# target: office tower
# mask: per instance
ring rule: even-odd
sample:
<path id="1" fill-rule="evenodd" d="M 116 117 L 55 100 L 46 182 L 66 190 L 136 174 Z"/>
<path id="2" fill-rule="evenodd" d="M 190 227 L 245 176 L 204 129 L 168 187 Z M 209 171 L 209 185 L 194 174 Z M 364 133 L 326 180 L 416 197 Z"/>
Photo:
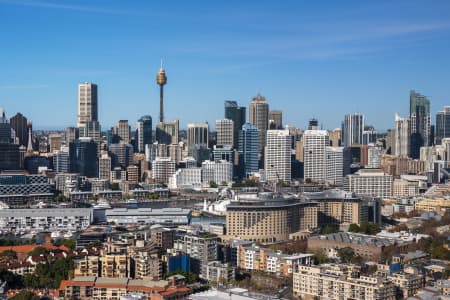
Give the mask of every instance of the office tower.
<path id="1" fill-rule="evenodd" d="M 167 157 L 157 157 L 152 163 L 152 173 L 154 181 L 158 183 L 162 183 L 166 184 L 169 182 L 169 178 L 172 177 L 175 172 L 176 168 L 176 164 L 175 161 Z"/>
<path id="2" fill-rule="evenodd" d="M 56 150 L 53 156 L 53 167 L 56 173 L 69 173 L 70 171 L 70 162 L 69 151 L 69 147 L 65 146 L 64 146 L 57 150 Z"/>
<path id="3" fill-rule="evenodd" d="M 127 144 L 130 143 L 131 131 L 131 129 L 128 123 L 128 120 L 119 120 L 119 122 L 117 124 L 114 128 L 114 133 L 119 137 L 120 141 Z"/>
<path id="4" fill-rule="evenodd" d="M 158 143 L 163 144 L 169 145 L 170 144 L 177 144 L 179 141 L 179 121 L 180 120 L 176 119 L 175 120 L 171 122 L 167 122 L 159 123 L 156 127 L 156 139 Z"/>
<path id="5" fill-rule="evenodd" d="M 79 137 L 83 137 L 92 138 L 92 139 L 97 145 L 97 153 L 100 153 L 101 145 L 101 130 L 100 123 L 97 121 L 88 121 L 90 122 L 83 123 L 78 129 Z"/>
<path id="6" fill-rule="evenodd" d="M 430 102 L 428 98 L 412 90 L 410 93 L 410 131 L 411 135 L 410 144 L 410 154 L 411 158 L 416 159 L 420 158 L 420 147 L 425 146 L 430 146 L 432 141 L 430 139 L 431 133 Z"/>
<path id="7" fill-rule="evenodd" d="M 265 162 L 266 180 L 275 182 L 282 181 L 291 181 L 291 137 L 288 130 L 267 130 L 267 144 L 265 150 Z"/>
<path id="8" fill-rule="evenodd" d="M 450 137 L 450 106 L 445 106 L 442 111 L 438 111 L 436 115 L 435 137 L 435 141 L 436 145 L 440 145 L 443 138 L 447 138 Z"/>
<path id="9" fill-rule="evenodd" d="M 331 131 L 329 131 L 330 146 L 337 147 L 341 146 L 341 130 L 340 128 L 336 128 Z"/>
<path id="10" fill-rule="evenodd" d="M 259 132 L 256 126 L 250 123 L 246 123 L 242 126 L 242 130 L 239 131 L 239 146 L 238 150 L 239 154 L 239 164 L 242 165 L 243 175 L 246 177 L 257 172 L 258 172 L 258 158 Z"/>
<path id="11" fill-rule="evenodd" d="M 223 119 L 221 120 L 216 120 L 216 129 L 217 135 L 216 140 L 216 144 L 220 146 L 227 146 L 234 147 L 238 145 L 234 145 L 234 123 L 232 120 L 228 119 Z"/>
<path id="12" fill-rule="evenodd" d="M 61 147 L 62 142 L 62 138 L 61 134 L 57 133 L 50 133 L 48 136 L 49 152 L 52 153 L 55 151 L 60 149 Z"/>
<path id="13" fill-rule="evenodd" d="M 364 115 L 357 113 L 352 114 L 347 114 L 342 125 L 342 140 L 344 147 L 350 147 L 353 145 L 358 145 L 362 144 L 363 140 L 364 119 Z"/>
<path id="14" fill-rule="evenodd" d="M 157 83 L 160 87 L 160 108 L 159 119 L 160 123 L 163 123 L 164 121 L 163 100 L 163 92 L 164 86 L 167 82 L 167 77 L 164 70 L 162 64 L 162 60 L 161 62 L 161 66 L 159 71 L 157 75 L 157 80 L 156 78 Z"/>
<path id="15" fill-rule="evenodd" d="M 78 120 L 77 127 L 80 127 L 88 122 L 98 121 L 98 107 L 97 88 L 97 84 L 89 83 L 85 82 L 78 85 Z"/>
<path id="16" fill-rule="evenodd" d="M 386 154 L 396 155 L 395 154 L 395 128 L 393 129 L 388 129 L 387 132 L 385 140 L 385 144 Z"/>
<path id="17" fill-rule="evenodd" d="M 13 132 L 7 118 L 4 110 L 0 107 L 0 171 L 5 170 L 17 170 L 20 164 L 20 160 L 19 145 L 13 143 L 12 133 Z"/>
<path id="18" fill-rule="evenodd" d="M 112 165 L 111 158 L 108 154 L 109 153 L 102 153 L 99 159 L 99 179 L 109 180 L 110 178 L 110 174 L 112 169 Z"/>
<path id="19" fill-rule="evenodd" d="M 282 111 L 280 110 L 270 110 L 269 113 L 269 120 L 273 120 L 273 121 L 275 125 L 275 129 L 282 129 Z"/>
<path id="20" fill-rule="evenodd" d="M 224 115 L 225 119 L 228 119 L 233 121 L 233 146 L 234 148 L 238 148 L 238 140 L 239 132 L 246 121 L 246 109 L 247 108 L 238 106 L 237 102 L 235 101 L 225 101 L 225 111 Z"/>
<path id="21" fill-rule="evenodd" d="M 410 146 L 410 118 L 401 118 L 396 113 L 395 117 L 394 142 L 394 155 L 399 156 L 409 156 L 411 147 Z"/>
<path id="22" fill-rule="evenodd" d="M 14 129 L 16 137 L 18 138 L 19 145 L 25 146 L 25 148 L 28 144 L 28 123 L 27 118 L 20 113 L 17 113 L 16 115 L 10 118 L 10 124 L 12 129 Z"/>
<path id="23" fill-rule="evenodd" d="M 363 133 L 363 138 L 362 143 L 363 145 L 367 145 L 376 143 L 377 139 L 377 132 L 373 126 L 365 126 Z"/>
<path id="24" fill-rule="evenodd" d="M 326 178 L 326 148 L 329 144 L 329 138 L 327 130 L 306 130 L 303 135 L 304 159 L 304 177 L 305 181 L 309 180 L 313 182 L 323 183 Z"/>
<path id="25" fill-rule="evenodd" d="M 97 177 L 98 172 L 97 151 L 97 145 L 92 138 L 87 137 L 83 137 L 74 141 L 69 144 L 69 149 L 70 173 L 78 173 L 82 176 L 85 176 L 91 178 Z"/>
<path id="26" fill-rule="evenodd" d="M 130 184 L 131 183 L 137 184 L 139 181 L 139 169 L 138 167 L 134 165 L 131 165 L 126 168 L 127 176 L 127 180 Z"/>
<path id="27" fill-rule="evenodd" d="M 255 97 L 254 97 L 250 103 L 249 122 L 257 127 L 259 131 L 259 151 L 262 152 L 266 144 L 266 133 L 268 126 L 268 117 L 269 107 L 268 103 L 264 97 L 259 94 Z"/>
<path id="28" fill-rule="evenodd" d="M 214 145 L 212 153 L 213 153 L 212 157 L 214 161 L 220 161 L 222 160 L 230 162 L 234 165 L 234 159 L 235 153 L 233 149 L 229 146 L 226 146 Z"/>
<path id="29" fill-rule="evenodd" d="M 182 159 L 182 146 L 179 144 L 172 144 L 167 146 L 167 151 L 168 157 L 169 157 L 177 163 L 181 161 Z"/>
<path id="30" fill-rule="evenodd" d="M 134 151 L 132 145 L 124 143 L 119 143 L 117 144 L 113 144 L 109 145 L 109 149 L 111 156 L 112 166 L 113 168 L 120 167 L 124 169 L 128 166 L 133 163 L 133 157 Z"/>
<path id="31" fill-rule="evenodd" d="M 76 127 L 68 127 L 67 129 L 66 127 L 65 137 L 65 141 L 66 145 L 67 145 L 71 144 L 69 143 L 79 138 L 79 129 Z"/>
<path id="32" fill-rule="evenodd" d="M 308 126 L 308 130 L 318 130 L 319 128 L 318 124 L 318 120 L 314 118 L 311 118 L 309 121 Z"/>
<path id="33" fill-rule="evenodd" d="M 188 139 L 188 147 L 198 146 L 203 147 L 208 147 L 209 129 L 209 125 L 206 123 L 202 123 L 200 124 L 188 124 L 187 141 Z"/>
<path id="34" fill-rule="evenodd" d="M 151 116 L 147 115 L 145 115 L 140 118 L 137 123 L 136 129 L 137 141 L 137 149 L 139 153 L 144 153 L 146 144 L 151 144 L 152 142 L 152 120 Z"/>

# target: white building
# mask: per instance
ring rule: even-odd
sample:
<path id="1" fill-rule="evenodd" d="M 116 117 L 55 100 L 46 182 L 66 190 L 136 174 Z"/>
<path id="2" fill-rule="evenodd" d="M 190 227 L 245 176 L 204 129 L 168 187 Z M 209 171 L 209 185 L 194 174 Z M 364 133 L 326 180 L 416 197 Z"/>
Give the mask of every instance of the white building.
<path id="1" fill-rule="evenodd" d="M 330 147 L 326 147 L 326 181 L 333 185 L 341 186 L 343 184 L 344 172 L 344 147 L 332 147 L 328 146 Z"/>
<path id="2" fill-rule="evenodd" d="M 395 116 L 395 130 L 394 128 L 395 136 L 395 156 L 409 156 L 410 152 L 410 118 L 400 118 L 397 113 Z"/>
<path id="3" fill-rule="evenodd" d="M 267 143 L 265 151 L 265 162 L 266 180 L 269 181 L 291 181 L 291 137 L 288 130 L 267 130 L 267 137 L 266 141 Z"/>
<path id="4" fill-rule="evenodd" d="M 379 169 L 360 169 L 359 171 L 353 174 L 346 176 L 345 183 L 345 190 L 353 192 L 359 195 L 365 195 L 383 198 L 388 198 L 392 196 L 393 176 L 385 173 Z"/>
<path id="5" fill-rule="evenodd" d="M 111 165 L 111 157 L 106 153 L 102 153 L 99 159 L 99 179 L 103 179 L 108 180 L 110 179 L 110 174 L 112 166 Z"/>
<path id="6" fill-rule="evenodd" d="M 53 160 L 54 168 L 55 172 L 60 173 L 68 173 L 70 169 L 69 166 L 69 147 L 64 146 L 59 149 L 61 150 L 56 150 L 54 153 Z"/>
<path id="7" fill-rule="evenodd" d="M 202 183 L 202 168 L 184 168 L 182 169 L 178 169 L 169 179 L 169 183 L 168 187 L 171 189 L 177 189 L 185 187 L 189 187 L 192 188 L 197 187 L 201 187 Z"/>
<path id="8" fill-rule="evenodd" d="M 381 164 L 381 158 L 383 153 L 383 149 L 381 147 L 375 146 L 369 146 L 368 149 L 368 163 L 367 168 L 380 168 Z"/>
<path id="9" fill-rule="evenodd" d="M 190 147 L 196 145 L 208 147 L 209 135 L 209 127 L 208 123 L 192 124 L 188 124 L 187 132 L 187 136 L 188 146 Z"/>
<path id="10" fill-rule="evenodd" d="M 175 161 L 170 158 L 164 157 L 158 157 L 153 161 L 152 166 L 152 172 L 153 178 L 156 182 L 163 183 L 167 183 L 169 182 L 169 178 L 174 174 L 176 169 L 176 165 Z"/>
<path id="11" fill-rule="evenodd" d="M 216 129 L 217 135 L 216 140 L 216 144 L 222 146 L 228 146 L 233 147 L 234 135 L 234 123 L 232 120 L 228 119 L 223 119 L 221 120 L 216 120 Z"/>
<path id="12" fill-rule="evenodd" d="M 81 127 L 85 124 L 89 122 L 98 121 L 97 90 L 97 85 L 92 83 L 85 82 L 78 85 L 78 122 L 77 127 Z"/>
<path id="13" fill-rule="evenodd" d="M 0 209 L 0 230 L 7 232 L 51 231 L 64 230 L 83 231 L 93 222 L 93 208 L 50 208 L 48 209 Z"/>
<path id="14" fill-rule="evenodd" d="M 304 176 L 305 180 L 311 179 L 314 182 L 323 183 L 326 179 L 326 147 L 329 146 L 329 138 L 327 130 L 306 130 L 303 135 L 304 161 Z"/>
<path id="15" fill-rule="evenodd" d="M 357 113 L 352 114 L 346 114 L 343 124 L 342 133 L 342 139 L 344 147 L 350 147 L 353 145 L 358 145 L 363 144 L 363 133 L 365 121 L 364 115 Z"/>
<path id="16" fill-rule="evenodd" d="M 206 161 L 202 162 L 202 183 L 206 184 L 212 181 L 220 185 L 222 182 L 228 183 L 232 182 L 233 174 L 233 167 L 232 163 L 222 160 L 220 161 Z"/>

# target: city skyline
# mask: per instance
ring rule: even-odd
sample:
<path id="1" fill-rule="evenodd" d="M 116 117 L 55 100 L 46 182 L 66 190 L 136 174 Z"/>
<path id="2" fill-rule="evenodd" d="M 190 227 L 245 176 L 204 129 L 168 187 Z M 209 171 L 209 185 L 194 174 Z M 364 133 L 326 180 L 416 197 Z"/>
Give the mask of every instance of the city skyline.
<path id="1" fill-rule="evenodd" d="M 188 123 L 208 122 L 212 127 L 222 117 L 224 100 L 236 100 L 240 106 L 249 107 L 251 99 L 260 93 L 266 98 L 271 109 L 283 110 L 283 123 L 305 129 L 310 118 L 316 117 L 325 129 L 339 128 L 346 114 L 359 112 L 365 115 L 366 123 L 381 131 L 394 127 L 394 115 L 408 116 L 409 91 L 413 89 L 430 98 L 432 125 L 437 111 L 442 110 L 448 100 L 445 82 L 450 64 L 448 57 L 450 29 L 448 2 L 434 2 L 432 7 L 421 1 L 383 2 L 364 6 L 352 1 L 341 6 L 330 3 L 328 8 L 313 4 L 287 3 L 283 9 L 265 1 L 258 6 L 243 3 L 206 5 L 181 3 L 172 7 L 157 3 L 154 8 L 138 1 L 132 9 L 116 1 L 108 2 L 108 7 L 101 2 L 12 1 L 0 0 L 2 23 L 12 28 L 4 33 L 4 38 L 21 41 L 4 49 L 0 61 L 4 71 L 0 76 L 0 100 L 9 117 L 20 111 L 33 123 L 36 129 L 61 129 L 76 125 L 77 103 L 77 84 L 87 81 L 98 84 L 99 122 L 106 129 L 126 118 L 133 127 L 140 116 L 149 115 L 156 121 L 159 109 L 159 94 L 155 79 L 162 58 L 170 81 L 164 91 L 165 120 L 179 119 L 181 128 L 186 129 Z M 58 26 L 53 27 L 40 22 L 44 18 L 51 18 Z M 196 110 L 185 110 L 187 103 L 195 103 Z M 58 106 L 58 114 L 48 118 L 54 106 Z M 28 33 L 30 25 L 41 35 Z M 262 17 L 269 17 L 267 23 L 261 22 Z"/>

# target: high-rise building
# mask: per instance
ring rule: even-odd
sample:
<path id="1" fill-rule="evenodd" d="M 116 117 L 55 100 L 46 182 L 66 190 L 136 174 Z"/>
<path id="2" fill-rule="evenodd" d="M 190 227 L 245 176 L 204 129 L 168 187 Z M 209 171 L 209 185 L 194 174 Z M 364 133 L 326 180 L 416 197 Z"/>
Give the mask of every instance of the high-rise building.
<path id="1" fill-rule="evenodd" d="M 344 168 L 345 154 L 344 147 L 335 147 L 327 146 L 325 152 L 326 150 L 326 176 L 325 180 L 329 183 L 333 185 L 339 186 L 343 185 L 344 172 Z M 348 167 L 350 165 L 347 159 Z"/>
<path id="2" fill-rule="evenodd" d="M 79 138 L 79 129 L 76 127 L 68 127 L 67 129 L 66 127 L 65 137 L 65 141 L 66 145 L 69 145 L 69 143 Z"/>
<path id="3" fill-rule="evenodd" d="M 363 143 L 364 118 L 364 115 L 357 113 L 352 114 L 347 114 L 342 125 L 342 138 L 344 147 L 350 147 L 353 145 L 359 145 Z"/>
<path id="4" fill-rule="evenodd" d="M 101 148 L 101 130 L 100 123 L 97 121 L 88 121 L 88 122 L 81 124 L 81 125 L 78 129 L 79 137 L 85 137 L 92 138 L 92 139 L 97 145 L 97 153 L 99 153 Z"/>
<path id="5" fill-rule="evenodd" d="M 314 118 L 313 118 L 309 120 L 308 126 L 308 130 L 319 130 L 319 127 L 318 120 Z"/>
<path id="6" fill-rule="evenodd" d="M 226 146 L 235 147 L 234 144 L 234 123 L 232 120 L 228 119 L 224 119 L 220 120 L 216 120 L 216 131 L 217 133 L 216 144 L 220 146 Z"/>
<path id="7" fill-rule="evenodd" d="M 280 110 L 271 110 L 270 109 L 268 118 L 274 122 L 275 128 L 273 129 L 282 129 L 282 111 Z"/>
<path id="8" fill-rule="evenodd" d="M 234 151 L 230 146 L 226 146 L 214 145 L 212 153 L 214 154 L 212 156 L 214 161 L 219 161 L 224 160 L 230 162 L 234 165 L 234 157 L 235 155 Z"/>
<path id="9" fill-rule="evenodd" d="M 385 173 L 379 169 L 360 169 L 359 171 L 353 174 L 346 176 L 345 181 L 345 189 L 348 191 L 353 192 L 359 195 L 364 195 L 383 198 L 388 198 L 392 196 L 393 176 Z"/>
<path id="10" fill-rule="evenodd" d="M 330 145 L 334 147 L 338 147 L 341 146 L 341 130 L 340 128 L 336 128 L 331 131 L 329 131 L 329 135 Z"/>
<path id="11" fill-rule="evenodd" d="M 367 145 L 376 143 L 377 139 L 377 132 L 373 126 L 365 126 L 363 133 L 363 139 L 362 143 L 363 145 Z"/>
<path id="12" fill-rule="evenodd" d="M 122 167 L 120 168 L 124 169 L 133 163 L 133 155 L 134 153 L 133 146 L 129 144 L 123 143 L 119 143 L 117 144 L 113 144 L 109 145 L 109 149 L 111 156 L 112 166 L 113 168 L 118 167 Z"/>
<path id="13" fill-rule="evenodd" d="M 326 172 L 326 147 L 329 146 L 329 138 L 327 130 L 306 130 L 303 135 L 303 145 L 304 149 L 303 153 L 304 157 L 304 177 L 305 181 L 310 180 L 314 182 L 322 183 L 327 179 Z"/>
<path id="14" fill-rule="evenodd" d="M 98 172 L 97 151 L 97 145 L 92 138 L 84 137 L 74 141 L 69 144 L 69 149 L 70 173 L 78 173 L 82 176 L 85 176 L 91 178 L 97 177 Z"/>
<path id="15" fill-rule="evenodd" d="M 239 132 L 246 121 L 246 109 L 247 108 L 238 106 L 237 102 L 235 101 L 225 101 L 225 113 L 224 115 L 225 119 L 228 119 L 233 121 L 233 146 L 238 149 L 238 140 Z"/>
<path id="16" fill-rule="evenodd" d="M 109 153 L 102 153 L 99 159 L 99 179 L 109 180 L 110 178 L 110 174 L 112 169 L 112 165 L 111 158 L 108 154 Z"/>
<path id="17" fill-rule="evenodd" d="M 138 120 L 136 128 L 137 142 L 138 149 L 137 149 L 139 153 L 144 153 L 145 151 L 145 145 L 147 144 L 151 144 L 152 142 L 152 120 L 151 116 L 147 115 L 145 115 Z"/>
<path id="18" fill-rule="evenodd" d="M 248 176 L 257 172 L 258 172 L 258 151 L 259 137 L 258 139 L 259 132 L 256 126 L 250 123 L 246 123 L 242 126 L 242 130 L 239 131 L 239 146 L 238 150 L 239 154 L 239 163 L 242 167 L 244 176 Z"/>
<path id="19" fill-rule="evenodd" d="M 56 173 L 69 173 L 70 171 L 70 162 L 69 151 L 69 147 L 65 146 L 64 146 L 57 150 L 56 150 L 53 156 L 53 167 Z"/>
<path id="20" fill-rule="evenodd" d="M 436 129 L 435 138 L 435 144 L 440 145 L 443 138 L 447 138 L 450 137 L 450 106 L 445 106 L 442 111 L 438 111 L 436 115 L 436 124 L 435 131 Z"/>
<path id="21" fill-rule="evenodd" d="M 291 137 L 288 130 L 267 130 L 267 144 L 265 150 L 265 162 L 266 180 L 276 182 L 281 181 L 285 181 L 289 182 L 291 179 Z"/>
<path id="22" fill-rule="evenodd" d="M 268 128 L 268 121 L 269 105 L 265 98 L 259 94 L 254 97 L 250 103 L 249 122 L 257 127 L 259 131 L 259 151 L 262 152 L 266 144 L 266 132 Z"/>
<path id="23" fill-rule="evenodd" d="M 28 123 L 27 118 L 20 113 L 17 113 L 16 115 L 10 118 L 10 124 L 12 129 L 14 129 L 16 136 L 18 139 L 19 145 L 25 146 L 25 148 L 28 144 Z"/>
<path id="24" fill-rule="evenodd" d="M 394 142 L 394 155 L 399 156 L 409 156 L 411 147 L 410 146 L 410 118 L 401 118 L 396 113 L 395 117 Z"/>
<path id="25" fill-rule="evenodd" d="M 120 141 L 127 144 L 130 143 L 131 139 L 131 129 L 129 125 L 128 120 L 119 120 L 119 121 L 115 127 L 114 128 L 115 134 L 119 137 Z"/>
<path id="26" fill-rule="evenodd" d="M 209 129 L 209 125 L 206 123 L 202 123 L 200 124 L 188 124 L 187 141 L 188 139 L 188 147 L 198 146 L 202 147 L 208 147 Z"/>
<path id="27" fill-rule="evenodd" d="M 368 161 L 367 168 L 380 168 L 381 164 L 381 159 L 383 152 L 383 151 L 382 147 L 374 146 L 369 146 L 368 149 Z"/>
<path id="28" fill-rule="evenodd" d="M 164 70 L 162 64 L 162 60 L 161 62 L 161 66 L 156 79 L 157 83 L 160 87 L 160 108 L 159 119 L 160 123 L 163 123 L 164 122 L 163 97 L 164 96 L 163 94 L 164 86 L 167 82 L 167 77 Z"/>
<path id="29" fill-rule="evenodd" d="M 158 143 L 163 144 L 169 145 L 170 144 L 177 144 L 179 141 L 179 121 L 180 120 L 176 119 L 173 121 L 169 122 L 165 122 L 159 123 L 156 127 L 156 139 Z"/>
<path id="30" fill-rule="evenodd" d="M 202 168 L 202 181 L 205 185 L 210 182 L 214 182 L 218 184 L 226 183 L 227 184 L 232 182 L 233 172 L 233 167 L 232 163 L 224 160 L 220 161 L 211 161 L 207 160 L 202 162 L 201 166 Z"/>
<path id="31" fill-rule="evenodd" d="M 412 90 L 410 93 L 410 131 L 411 135 L 410 146 L 411 147 L 410 154 L 411 158 L 416 159 L 420 158 L 420 147 L 424 146 L 428 146 L 432 144 L 431 137 L 431 127 L 430 106 L 430 102 L 428 98 Z"/>
<path id="32" fill-rule="evenodd" d="M 179 144 L 172 144 L 167 146 L 167 153 L 168 157 L 169 157 L 177 163 L 181 161 L 182 159 L 182 146 Z"/>
<path id="33" fill-rule="evenodd" d="M 5 170 L 17 170 L 20 164 L 20 160 L 19 145 L 13 143 L 13 132 L 7 118 L 4 110 L 0 107 L 0 171 Z"/>
<path id="34" fill-rule="evenodd" d="M 50 133 L 48 136 L 49 152 L 52 153 L 55 151 L 60 149 L 62 144 L 62 138 L 61 134 L 57 133 Z"/>
<path id="35" fill-rule="evenodd" d="M 97 84 L 89 83 L 85 82 L 78 85 L 78 123 L 77 127 L 81 127 L 83 123 L 84 124 L 88 122 L 98 121 L 98 107 L 97 88 Z"/>
<path id="36" fill-rule="evenodd" d="M 168 184 L 167 183 L 169 182 L 169 178 L 171 178 L 175 172 L 176 170 L 176 165 L 175 161 L 170 158 L 166 157 L 157 157 L 152 163 L 152 172 L 153 178 L 155 182 Z"/>

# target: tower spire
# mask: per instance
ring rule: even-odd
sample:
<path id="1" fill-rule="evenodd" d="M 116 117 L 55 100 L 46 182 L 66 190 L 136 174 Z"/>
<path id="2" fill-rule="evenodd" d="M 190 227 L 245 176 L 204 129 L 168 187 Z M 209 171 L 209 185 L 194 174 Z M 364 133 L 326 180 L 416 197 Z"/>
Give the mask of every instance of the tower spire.
<path id="1" fill-rule="evenodd" d="M 164 86 L 167 82 L 167 77 L 166 77 L 164 69 L 162 67 L 162 58 L 161 60 L 161 68 L 158 73 L 157 76 L 157 83 L 160 87 L 160 112 L 159 116 L 160 122 L 161 124 L 164 120 L 163 107 L 163 92 Z"/>

